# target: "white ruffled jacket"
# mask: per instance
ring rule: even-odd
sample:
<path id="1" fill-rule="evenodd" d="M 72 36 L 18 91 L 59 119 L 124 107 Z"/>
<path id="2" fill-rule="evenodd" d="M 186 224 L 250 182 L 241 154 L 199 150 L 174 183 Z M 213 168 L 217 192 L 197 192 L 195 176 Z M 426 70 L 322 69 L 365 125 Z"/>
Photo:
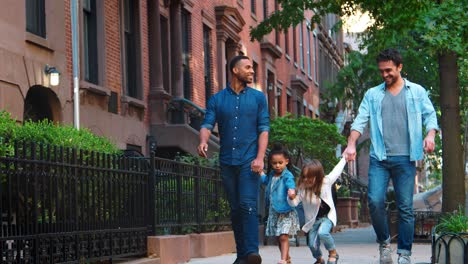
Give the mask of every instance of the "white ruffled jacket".
<path id="1" fill-rule="evenodd" d="M 308 195 L 307 197 L 303 189 L 298 189 L 296 197 L 292 200 L 287 198 L 289 205 L 295 207 L 301 202 L 303 203 L 305 222 L 304 226 L 302 228 L 303 231 L 307 233 L 312 227 L 314 223 L 320 207 L 321 200 L 325 201 L 329 206 L 330 210 L 327 216 L 332 222 L 336 226 L 337 217 L 332 195 L 332 189 L 333 184 L 341 174 L 346 164 L 345 158 L 342 158 L 339 162 L 329 174 L 325 176 L 322 186 L 321 190 L 320 199 L 314 193 L 311 200 Z"/>

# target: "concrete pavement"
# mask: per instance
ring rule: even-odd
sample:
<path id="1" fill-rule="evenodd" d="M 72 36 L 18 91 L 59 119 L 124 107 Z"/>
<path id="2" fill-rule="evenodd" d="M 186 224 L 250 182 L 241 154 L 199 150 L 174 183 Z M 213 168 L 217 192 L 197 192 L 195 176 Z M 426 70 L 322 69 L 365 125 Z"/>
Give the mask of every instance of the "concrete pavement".
<path id="1" fill-rule="evenodd" d="M 378 245 L 375 242 L 375 235 L 371 226 L 366 228 L 346 229 L 333 234 L 336 244 L 338 253 L 340 257 L 338 264 L 377 264 L 379 259 Z M 299 248 L 291 241 L 290 253 L 293 264 L 310 264 L 315 262 L 308 247 L 306 245 L 305 238 L 301 237 Z M 413 247 L 412 263 L 417 264 L 429 264 L 431 256 L 431 243 L 415 243 Z M 236 258 L 236 254 L 229 254 L 221 256 L 204 258 L 191 259 L 188 263 L 193 264 L 231 264 Z M 281 256 L 277 246 L 261 246 L 260 253 L 263 259 L 263 264 L 276 264 Z M 391 244 L 394 251 L 393 256 L 395 264 L 397 263 L 396 244 Z M 322 247 L 322 251 L 324 255 L 328 255 L 326 250 Z"/>

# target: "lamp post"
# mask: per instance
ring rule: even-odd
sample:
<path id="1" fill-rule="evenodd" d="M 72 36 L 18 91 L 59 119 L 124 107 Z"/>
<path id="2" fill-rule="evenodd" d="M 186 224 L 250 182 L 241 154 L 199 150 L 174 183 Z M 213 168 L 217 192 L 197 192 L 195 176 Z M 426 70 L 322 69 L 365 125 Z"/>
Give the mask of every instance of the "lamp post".
<path id="1" fill-rule="evenodd" d="M 73 99 L 74 105 L 74 127 L 78 130 L 80 126 L 79 107 L 79 54 L 78 31 L 78 24 L 77 20 L 78 16 L 77 14 L 78 10 L 78 5 L 77 7 L 79 1 L 72 0 L 70 1 L 71 13 L 71 22 L 72 44 L 72 51 L 73 73 L 73 83 L 74 101 Z"/>

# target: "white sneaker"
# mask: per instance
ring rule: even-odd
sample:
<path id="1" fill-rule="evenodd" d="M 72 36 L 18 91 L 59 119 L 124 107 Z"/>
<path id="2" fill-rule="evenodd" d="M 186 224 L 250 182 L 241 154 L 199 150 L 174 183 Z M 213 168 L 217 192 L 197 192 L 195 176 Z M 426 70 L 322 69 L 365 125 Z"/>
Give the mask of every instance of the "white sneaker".
<path id="1" fill-rule="evenodd" d="M 398 264 L 411 264 L 411 261 L 410 256 L 403 255 L 399 255 L 398 260 Z"/>
<path id="2" fill-rule="evenodd" d="M 393 264 L 393 262 L 391 256 L 392 250 L 390 246 L 391 245 L 383 246 L 385 245 L 380 245 L 379 249 L 380 253 L 380 264 Z"/>

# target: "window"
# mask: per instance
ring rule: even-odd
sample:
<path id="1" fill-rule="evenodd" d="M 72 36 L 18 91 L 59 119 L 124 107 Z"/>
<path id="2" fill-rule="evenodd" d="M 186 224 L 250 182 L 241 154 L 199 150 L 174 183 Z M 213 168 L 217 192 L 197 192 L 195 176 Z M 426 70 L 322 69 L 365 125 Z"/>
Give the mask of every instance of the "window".
<path id="1" fill-rule="evenodd" d="M 126 88 L 126 95 L 136 98 L 141 99 L 142 95 L 141 87 L 139 79 L 139 73 L 140 69 L 139 65 L 140 59 L 139 20 L 139 6 L 138 8 L 139 1 L 123 0 L 123 39 L 124 64 L 123 65 L 124 77 Z"/>
<path id="2" fill-rule="evenodd" d="M 84 77 L 86 81 L 96 84 L 98 84 L 99 80 L 98 76 L 99 72 L 98 65 L 98 56 L 97 33 L 97 23 L 96 4 L 96 0 L 83 0 L 83 37 L 84 69 Z"/>
<path id="3" fill-rule="evenodd" d="M 285 38 L 285 54 L 289 55 L 289 30 L 285 30 L 285 34 L 284 32 Z"/>
<path id="4" fill-rule="evenodd" d="M 161 34 L 162 64 L 163 83 L 165 91 L 170 94 L 171 93 L 170 86 L 170 69 L 169 65 L 171 65 L 170 60 L 170 55 L 169 42 L 170 38 L 169 36 L 168 19 L 161 15 L 160 20 L 161 30 L 160 34 Z"/>
<path id="5" fill-rule="evenodd" d="M 254 60 L 253 63 L 253 68 L 254 72 L 253 81 L 253 85 L 256 89 L 257 87 L 258 79 L 258 75 L 257 71 L 258 69 L 258 65 Z"/>
<path id="6" fill-rule="evenodd" d="M 184 98 L 191 100 L 191 75 L 189 61 L 190 63 L 190 59 L 191 47 L 190 49 L 191 22 L 190 13 L 184 9 L 181 13 L 182 33 L 182 56 L 183 78 L 183 86 Z"/>
<path id="7" fill-rule="evenodd" d="M 298 97 L 296 102 L 297 110 L 296 116 L 299 117 L 302 115 L 302 99 Z"/>
<path id="8" fill-rule="evenodd" d="M 300 60 L 300 65 L 303 70 L 304 68 L 304 58 L 303 41 L 303 24 L 301 21 L 299 31 L 299 42 Z"/>
<path id="9" fill-rule="evenodd" d="M 212 61 L 211 54 L 211 29 L 208 27 L 204 25 L 203 28 L 203 36 L 204 58 L 204 70 L 205 92 L 205 100 L 206 104 L 207 104 L 212 92 L 212 84 L 211 79 L 212 81 L 211 70 Z"/>
<path id="10" fill-rule="evenodd" d="M 263 0 L 263 8 L 264 6 L 263 12 L 264 10 L 263 15 L 264 19 L 266 19 L 267 18 L 269 14 L 268 7 L 268 0 Z"/>
<path id="11" fill-rule="evenodd" d="M 287 112 L 292 113 L 293 113 L 293 109 L 292 94 L 290 91 L 289 87 L 287 90 L 286 97 L 286 108 Z"/>
<path id="12" fill-rule="evenodd" d="M 314 29 L 313 34 L 313 57 L 314 73 L 313 80 L 317 82 L 318 71 L 317 62 L 317 45 L 318 47 L 316 32 Z"/>
<path id="13" fill-rule="evenodd" d="M 39 36 L 46 39 L 46 30 L 45 7 L 45 0 L 26 0 L 26 28 L 27 32 L 29 32 Z"/>
<path id="14" fill-rule="evenodd" d="M 280 33 L 281 33 L 279 29 L 275 29 L 275 44 L 276 46 L 280 46 Z M 275 12 L 278 11 L 279 7 L 278 2 L 279 1 L 275 0 L 275 4 L 274 9 Z"/>
<path id="15" fill-rule="evenodd" d="M 306 33 L 307 39 L 307 45 L 306 43 L 307 49 L 307 55 L 306 53 L 307 59 L 307 72 L 308 76 L 311 76 L 311 55 L 310 51 L 311 45 L 311 40 L 310 36 L 311 32 L 310 31 L 310 27 L 308 24 Z"/>
<path id="16" fill-rule="evenodd" d="M 250 1 L 251 3 L 251 12 L 252 14 L 256 14 L 256 0 L 252 0 Z"/>
<path id="17" fill-rule="evenodd" d="M 297 38 L 296 40 L 297 36 L 297 31 L 296 27 L 291 28 L 293 29 L 293 56 L 294 62 L 297 62 Z"/>

